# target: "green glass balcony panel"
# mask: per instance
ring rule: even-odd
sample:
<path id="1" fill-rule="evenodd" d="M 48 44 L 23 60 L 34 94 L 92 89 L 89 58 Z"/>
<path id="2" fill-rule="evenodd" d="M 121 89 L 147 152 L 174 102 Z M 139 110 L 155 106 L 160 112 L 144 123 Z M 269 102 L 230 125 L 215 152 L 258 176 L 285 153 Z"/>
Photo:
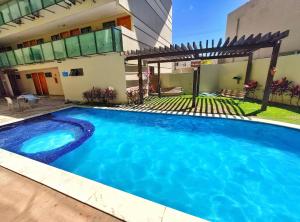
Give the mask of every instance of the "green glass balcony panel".
<path id="1" fill-rule="evenodd" d="M 0 53 L 0 58 L 2 65 L 2 67 L 9 67 L 10 65 L 7 57 L 5 52 L 1 52 L 3 53 Z"/>
<path id="2" fill-rule="evenodd" d="M 28 64 L 33 63 L 34 61 L 32 53 L 30 47 L 26 47 L 28 48 L 24 48 L 22 49 L 25 63 Z"/>
<path id="3" fill-rule="evenodd" d="M 43 5 L 44 7 L 48 7 L 55 4 L 56 3 L 55 0 L 41 0 L 43 1 Z"/>
<path id="4" fill-rule="evenodd" d="M 9 9 L 7 4 L 2 4 L 4 5 L 0 5 L 0 11 L 2 14 L 2 16 L 4 23 L 8 23 L 8 22 L 12 21 L 12 20 Z"/>
<path id="5" fill-rule="evenodd" d="M 98 53 L 111 52 L 113 51 L 112 36 L 112 34 L 111 29 L 105 29 L 107 30 L 103 30 L 95 32 L 96 37 L 96 41 Z"/>
<path id="6" fill-rule="evenodd" d="M 22 17 L 23 16 L 25 16 L 31 14 L 31 10 L 29 2 L 29 0 L 17 0 L 19 1 L 19 5 Z"/>
<path id="7" fill-rule="evenodd" d="M 63 39 L 61 40 L 54 41 L 52 42 L 54 53 L 55 59 L 62 59 L 67 57 L 65 46 L 64 40 Z"/>
<path id="8" fill-rule="evenodd" d="M 36 12 L 42 9 L 43 8 L 42 1 L 43 0 L 30 0 L 30 3 L 32 12 Z"/>
<path id="9" fill-rule="evenodd" d="M 64 0 L 55 0 L 56 3 L 64 2 Z"/>
<path id="10" fill-rule="evenodd" d="M 10 66 L 16 66 L 17 64 L 17 62 L 13 51 L 9 51 L 7 52 L 6 52 L 8 60 L 10 64 Z"/>
<path id="11" fill-rule="evenodd" d="M 23 55 L 22 50 L 23 49 L 16 49 L 18 50 L 14 50 L 14 52 L 16 59 L 18 65 L 26 64 L 25 63 Z"/>
<path id="12" fill-rule="evenodd" d="M 41 45 L 35 45 L 37 46 L 32 46 L 31 49 L 34 61 L 37 62 L 43 62 L 44 60 L 43 53 L 41 47 Z"/>
<path id="13" fill-rule="evenodd" d="M 5 24 L 3 19 L 0 13 L 0 26 L 4 25 Z"/>
<path id="14" fill-rule="evenodd" d="M 55 59 L 53 51 L 53 48 L 51 42 L 47 42 L 49 43 L 45 43 L 41 45 L 41 46 L 43 52 L 45 62 L 46 61 L 51 61 Z"/>
<path id="15" fill-rule="evenodd" d="M 113 29 L 115 40 L 115 46 L 116 52 L 120 52 L 123 51 L 122 42 L 122 34 L 121 30 L 115 28 Z"/>
<path id="16" fill-rule="evenodd" d="M 93 32 L 91 33 L 84 34 L 79 36 L 80 44 L 82 55 L 90 55 L 95 54 L 97 53 L 95 37 L 94 33 Z"/>
<path id="17" fill-rule="evenodd" d="M 79 43 L 78 36 L 73 36 L 75 37 L 72 37 L 65 39 L 65 41 L 67 52 L 68 57 L 76 57 L 81 56 L 80 48 Z"/>
<path id="18" fill-rule="evenodd" d="M 13 20 L 17 19 L 21 17 L 21 12 L 20 12 L 17 0 L 12 0 L 8 2 L 9 9 L 11 14 L 11 16 Z"/>

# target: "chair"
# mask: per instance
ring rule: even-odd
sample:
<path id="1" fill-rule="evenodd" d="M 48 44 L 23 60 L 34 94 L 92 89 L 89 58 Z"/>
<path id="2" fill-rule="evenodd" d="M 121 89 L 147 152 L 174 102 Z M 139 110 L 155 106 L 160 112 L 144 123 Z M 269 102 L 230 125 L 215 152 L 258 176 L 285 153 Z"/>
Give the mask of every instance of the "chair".
<path id="1" fill-rule="evenodd" d="M 9 110 L 14 110 L 14 104 L 13 100 L 9 97 L 4 97 L 7 102 L 7 103 Z"/>

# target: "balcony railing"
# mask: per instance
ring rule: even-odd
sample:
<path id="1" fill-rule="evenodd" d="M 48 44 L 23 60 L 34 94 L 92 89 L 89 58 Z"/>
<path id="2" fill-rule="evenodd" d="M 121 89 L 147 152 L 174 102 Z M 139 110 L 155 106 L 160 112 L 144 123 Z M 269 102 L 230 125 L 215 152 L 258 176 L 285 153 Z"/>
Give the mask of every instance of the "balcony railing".
<path id="1" fill-rule="evenodd" d="M 62 7 L 66 8 L 65 6 L 58 4 L 61 3 L 65 3 L 69 5 L 71 4 L 67 3 L 63 0 L 11 0 L 6 3 L 0 5 L 0 29 L 2 25 L 6 25 L 13 26 L 8 23 L 12 22 L 20 24 L 20 19 L 24 17 L 31 16 L 36 16 L 39 11 L 44 10 L 42 9 L 48 10 L 47 8 L 53 5 L 58 5 Z M 68 2 L 75 4 L 75 0 L 71 0 Z"/>
<path id="2" fill-rule="evenodd" d="M 83 56 L 87 56 L 111 52 L 120 52 L 123 50 L 122 41 L 122 34 L 120 29 L 116 28 L 112 28 L 88 33 L 63 39 L 45 43 L 33 46 L 4 52 L 0 53 L 0 67 L 2 68 L 15 66 L 20 65 L 38 63 L 47 62 L 57 60 L 63 60 L 67 58 L 71 58 Z"/>

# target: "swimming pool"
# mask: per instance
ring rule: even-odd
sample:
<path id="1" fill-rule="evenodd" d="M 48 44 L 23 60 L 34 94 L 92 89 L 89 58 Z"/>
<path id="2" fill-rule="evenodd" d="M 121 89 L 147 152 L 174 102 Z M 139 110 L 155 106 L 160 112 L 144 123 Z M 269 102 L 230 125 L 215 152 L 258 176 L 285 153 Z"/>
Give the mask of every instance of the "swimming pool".
<path id="1" fill-rule="evenodd" d="M 94 129 L 90 136 L 67 152 L 62 153 L 54 160 L 48 164 L 139 196 L 208 220 L 217 221 L 300 221 L 300 154 L 299 150 L 300 138 L 300 131 L 272 125 L 226 119 L 208 118 L 103 110 L 84 108 L 73 108 L 53 113 L 52 118 L 67 121 L 74 120 L 93 125 Z M 0 147 L 16 152 L 16 146 L 8 143 L 9 138 L 18 139 L 23 150 L 35 152 L 37 147 L 31 148 L 39 140 L 40 133 L 24 140 L 21 139 L 29 124 L 32 130 L 45 122 L 41 118 L 35 128 L 30 125 L 31 121 L 0 130 Z M 49 128 L 47 138 L 53 138 L 52 131 L 59 136 L 59 146 L 77 141 L 76 133 L 68 134 L 63 130 L 67 128 Z M 39 152 L 49 152 L 45 149 Z"/>

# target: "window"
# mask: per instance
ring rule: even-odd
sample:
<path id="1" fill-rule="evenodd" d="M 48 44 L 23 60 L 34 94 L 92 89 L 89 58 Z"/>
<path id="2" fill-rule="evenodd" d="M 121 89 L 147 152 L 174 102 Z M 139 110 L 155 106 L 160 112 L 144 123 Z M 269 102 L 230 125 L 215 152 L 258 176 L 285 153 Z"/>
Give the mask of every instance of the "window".
<path id="1" fill-rule="evenodd" d="M 112 28 L 110 27 L 115 27 L 116 25 L 115 21 L 107 21 L 109 22 L 104 22 L 103 25 L 103 29 Z"/>
<path id="2" fill-rule="evenodd" d="M 83 68 L 78 68 L 76 69 L 71 69 L 69 76 L 83 76 Z"/>
<path id="3" fill-rule="evenodd" d="M 59 35 L 60 34 L 56 34 L 56 35 L 51 36 L 51 39 L 52 41 L 59 40 L 61 39 Z"/>
<path id="4" fill-rule="evenodd" d="M 32 77 L 31 74 L 26 74 L 26 78 L 29 79 L 33 78 Z"/>
<path id="5" fill-rule="evenodd" d="M 18 46 L 17 47 L 18 49 L 23 48 L 23 44 L 21 43 L 16 45 Z"/>
<path id="6" fill-rule="evenodd" d="M 45 75 L 46 78 L 51 78 L 52 77 L 52 73 L 50 72 L 46 72 Z"/>
<path id="7" fill-rule="evenodd" d="M 87 27 L 81 28 L 81 32 L 82 34 L 92 32 L 92 30 L 91 26 L 89 26 Z"/>
<path id="8" fill-rule="evenodd" d="M 38 39 L 36 40 L 37 44 L 43 44 L 44 43 L 44 39 L 42 38 L 40 39 Z"/>
<path id="9" fill-rule="evenodd" d="M 20 75 L 18 74 L 16 74 L 15 77 L 17 79 L 21 79 Z"/>

